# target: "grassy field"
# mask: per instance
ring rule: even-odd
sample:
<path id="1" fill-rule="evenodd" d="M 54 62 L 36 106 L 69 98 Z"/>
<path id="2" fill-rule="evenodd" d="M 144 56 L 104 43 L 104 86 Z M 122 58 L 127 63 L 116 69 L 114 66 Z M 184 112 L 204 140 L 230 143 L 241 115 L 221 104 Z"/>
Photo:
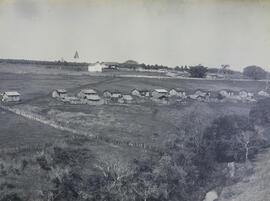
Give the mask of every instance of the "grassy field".
<path id="1" fill-rule="evenodd" d="M 210 125 L 213 120 L 220 116 L 233 114 L 247 116 L 252 105 L 247 103 L 213 103 L 191 102 L 185 105 L 178 104 L 170 105 L 159 105 L 149 102 L 137 104 L 119 105 L 102 105 L 98 106 L 82 105 L 69 105 L 51 98 L 51 91 L 56 88 L 66 88 L 70 95 L 74 95 L 82 88 L 94 88 L 100 93 L 105 90 L 118 90 L 128 94 L 133 88 L 144 89 L 166 88 L 164 89 L 182 88 L 191 93 L 197 89 L 205 89 L 211 91 L 216 91 L 221 89 L 246 90 L 252 92 L 256 92 L 264 88 L 265 83 L 254 81 L 229 81 L 173 79 L 133 78 L 114 77 L 51 73 L 42 71 L 27 73 L 11 73 L 0 69 L 0 91 L 15 90 L 22 94 L 22 102 L 18 104 L 7 104 L 7 106 L 39 115 L 62 126 L 73 129 L 78 131 L 78 135 L 57 129 L 49 126 L 14 114 L 5 110 L 0 109 L 0 164 L 0 191 L 3 195 L 15 193 L 25 200 L 36 200 L 41 199 L 42 195 L 50 196 L 49 192 L 54 188 L 54 179 L 60 177 L 68 171 L 80 171 L 85 177 L 101 173 L 95 165 L 105 161 L 110 162 L 114 160 L 120 161 L 122 166 L 129 165 L 131 161 L 138 160 L 157 153 L 137 147 L 125 146 L 91 138 L 80 134 L 80 132 L 93 134 L 96 136 L 108 138 L 120 141 L 128 141 L 132 143 L 142 143 L 164 149 L 172 141 L 177 138 L 183 140 L 187 137 L 183 131 L 184 127 L 195 132 L 202 133 L 204 129 Z M 33 184 L 26 188 L 24 184 Z M 38 191 L 42 188 L 42 193 Z"/>

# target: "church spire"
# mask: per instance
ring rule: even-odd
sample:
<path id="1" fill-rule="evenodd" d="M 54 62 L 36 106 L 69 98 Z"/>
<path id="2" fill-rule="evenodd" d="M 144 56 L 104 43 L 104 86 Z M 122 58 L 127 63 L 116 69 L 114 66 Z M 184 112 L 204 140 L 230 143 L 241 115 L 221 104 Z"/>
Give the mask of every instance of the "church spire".
<path id="1" fill-rule="evenodd" d="M 74 59 L 79 59 L 79 56 L 78 51 L 76 51 L 74 57 Z"/>

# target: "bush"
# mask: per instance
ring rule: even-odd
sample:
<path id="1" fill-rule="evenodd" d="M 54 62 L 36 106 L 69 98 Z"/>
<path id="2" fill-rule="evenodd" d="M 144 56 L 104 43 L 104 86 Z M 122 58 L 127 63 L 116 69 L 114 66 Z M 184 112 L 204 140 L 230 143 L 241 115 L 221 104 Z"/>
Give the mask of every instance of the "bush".
<path id="1" fill-rule="evenodd" d="M 197 66 L 190 67 L 188 71 L 190 73 L 190 77 L 198 78 L 202 78 L 206 76 L 206 72 L 209 71 L 206 69 L 208 68 L 201 65 L 197 65 Z"/>
<path id="2" fill-rule="evenodd" d="M 255 80 L 265 79 L 267 75 L 267 72 L 260 67 L 258 66 L 247 66 L 249 67 L 245 67 L 243 71 L 243 74 L 248 77 Z"/>
<path id="3" fill-rule="evenodd" d="M 214 155 L 217 162 L 241 162 L 246 160 L 256 154 L 263 144 L 264 142 L 260 137 L 255 131 L 253 125 L 249 121 L 247 117 L 234 115 L 229 115 L 227 116 L 220 117 L 214 121 L 212 125 L 205 131 L 204 138 L 204 151 L 210 155 Z"/>
<path id="4" fill-rule="evenodd" d="M 263 126 L 269 124 L 270 124 L 270 98 L 266 98 L 261 100 L 260 100 L 251 108 L 249 116 L 250 116 L 250 119 L 254 124 Z"/>

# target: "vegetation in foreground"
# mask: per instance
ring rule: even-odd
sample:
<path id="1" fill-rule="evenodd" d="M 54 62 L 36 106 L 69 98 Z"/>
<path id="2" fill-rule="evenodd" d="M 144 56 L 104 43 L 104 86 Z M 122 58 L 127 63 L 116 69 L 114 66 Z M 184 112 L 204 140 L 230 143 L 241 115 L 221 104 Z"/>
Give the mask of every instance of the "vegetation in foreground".
<path id="1" fill-rule="evenodd" d="M 82 200 L 113 200 L 156 201 L 160 200 L 165 201 L 184 200 L 188 201 L 201 200 L 207 191 L 230 183 L 229 174 L 227 163 L 232 162 L 242 163 L 255 157 L 260 150 L 268 144 L 267 133 L 260 132 L 269 122 L 269 98 L 258 102 L 251 110 L 249 116 L 228 115 L 218 116 L 208 125 L 205 121 L 213 113 L 208 113 L 204 110 L 196 111 L 191 111 L 185 117 L 185 126 L 180 128 L 178 133 L 166 142 L 166 150 L 162 153 L 158 153 L 136 149 L 128 151 L 126 159 L 122 157 L 123 148 L 111 145 L 84 137 L 76 136 L 52 143 L 36 151 L 21 151 L 10 153 L 0 157 L 0 200 Z M 109 147 L 106 151 L 100 152 L 97 149 L 103 149 Z M 95 149 L 92 147 L 100 147 Z"/>

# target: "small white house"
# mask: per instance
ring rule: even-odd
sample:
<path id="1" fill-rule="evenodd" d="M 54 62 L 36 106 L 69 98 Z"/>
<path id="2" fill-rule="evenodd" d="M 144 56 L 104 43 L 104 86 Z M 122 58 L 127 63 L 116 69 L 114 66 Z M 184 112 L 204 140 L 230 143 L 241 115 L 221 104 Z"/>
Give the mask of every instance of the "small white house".
<path id="1" fill-rule="evenodd" d="M 114 92 L 111 92 L 111 97 L 110 97 L 112 102 L 119 102 L 119 99 L 122 99 L 123 96 L 121 92 L 116 92 L 118 91 Z"/>
<path id="2" fill-rule="evenodd" d="M 231 97 L 235 95 L 233 91 L 229 90 L 228 90 L 222 89 L 224 90 L 219 91 L 219 95 L 223 98 L 226 98 Z"/>
<path id="3" fill-rule="evenodd" d="M 265 91 L 262 90 L 258 92 L 258 94 L 259 96 L 270 97 L 270 94 Z"/>
<path id="4" fill-rule="evenodd" d="M 145 89 L 140 90 L 136 89 L 133 89 L 131 92 L 131 93 L 133 96 L 148 97 L 150 96 L 150 91 Z"/>
<path id="5" fill-rule="evenodd" d="M 248 92 L 248 97 L 253 98 L 254 98 L 254 93 Z"/>
<path id="6" fill-rule="evenodd" d="M 9 92 L 4 92 L 2 99 L 3 102 L 17 102 L 21 100 L 20 98 L 20 94 L 18 92 L 14 91 L 7 91 Z"/>
<path id="7" fill-rule="evenodd" d="M 210 96 L 210 92 L 208 92 L 201 90 L 196 90 L 195 94 L 198 96 L 205 97 Z"/>
<path id="8" fill-rule="evenodd" d="M 87 98 L 90 97 L 93 95 L 97 95 L 97 92 L 93 89 L 85 89 L 81 90 L 78 94 L 78 97 L 85 99 L 89 99 Z"/>
<path id="9" fill-rule="evenodd" d="M 190 95 L 189 94 L 189 98 L 193 99 L 194 100 L 202 101 L 210 98 L 210 92 L 206 92 L 201 90 L 196 90 L 194 94 Z"/>
<path id="10" fill-rule="evenodd" d="M 248 97 L 248 92 L 244 90 L 241 90 L 239 93 L 240 98 L 244 99 Z"/>
<path id="11" fill-rule="evenodd" d="M 52 93 L 52 97 L 55 98 L 63 98 L 67 97 L 67 91 L 64 89 L 55 89 Z"/>
<path id="12" fill-rule="evenodd" d="M 123 97 L 124 104 L 125 103 L 132 103 L 133 101 L 133 97 L 132 96 L 128 94 L 124 94 Z"/>
<path id="13" fill-rule="evenodd" d="M 184 90 L 180 89 L 176 88 L 178 89 L 171 89 L 169 92 L 169 96 L 174 96 L 183 98 L 186 97 L 186 92 Z"/>
<path id="14" fill-rule="evenodd" d="M 102 72 L 102 69 L 108 67 L 104 64 L 99 62 L 95 62 L 97 63 L 91 64 L 88 66 L 88 72 Z"/>
<path id="15" fill-rule="evenodd" d="M 133 89 L 131 92 L 132 95 L 135 96 L 140 96 L 140 93 L 138 89 Z"/>
<path id="16" fill-rule="evenodd" d="M 111 93 L 110 91 L 106 90 L 103 92 L 103 97 L 106 98 L 110 98 L 112 94 Z"/>
<path id="17" fill-rule="evenodd" d="M 92 95 L 87 95 L 86 97 L 87 101 L 96 101 L 96 102 L 101 100 L 100 96 L 97 94 L 90 94 Z"/>
<path id="18" fill-rule="evenodd" d="M 169 97 L 168 96 L 169 94 L 167 90 L 165 89 L 156 89 L 154 90 L 153 90 L 151 94 L 153 98 Z"/>
<path id="19" fill-rule="evenodd" d="M 71 104 L 82 104 L 81 98 L 80 100 L 78 97 L 66 97 L 65 100 Z"/>

